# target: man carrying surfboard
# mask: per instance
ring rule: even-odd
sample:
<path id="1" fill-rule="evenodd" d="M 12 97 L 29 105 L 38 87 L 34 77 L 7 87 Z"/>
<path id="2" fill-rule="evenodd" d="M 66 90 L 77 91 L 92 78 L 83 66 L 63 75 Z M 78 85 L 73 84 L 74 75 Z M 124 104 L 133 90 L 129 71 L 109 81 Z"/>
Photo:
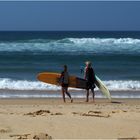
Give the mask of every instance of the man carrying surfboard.
<path id="1" fill-rule="evenodd" d="M 89 91 L 91 88 L 92 94 L 93 92 L 92 98 L 93 96 L 93 100 L 94 102 L 95 93 L 94 92 L 95 84 L 95 80 L 96 80 L 94 71 L 91 65 L 91 63 L 92 62 L 88 61 L 84 63 L 86 64 L 84 76 L 85 80 L 87 80 L 87 89 L 86 87 L 87 93 L 86 98 L 86 102 L 88 102 L 89 98 Z"/>
<path id="2" fill-rule="evenodd" d="M 65 101 L 65 92 L 67 94 L 71 101 L 72 102 L 73 102 L 73 98 L 72 100 L 70 93 L 68 91 L 69 80 L 69 76 L 67 68 L 67 65 L 64 65 L 64 69 L 61 74 L 60 79 L 61 84 L 62 88 L 62 94 L 64 103 Z"/>

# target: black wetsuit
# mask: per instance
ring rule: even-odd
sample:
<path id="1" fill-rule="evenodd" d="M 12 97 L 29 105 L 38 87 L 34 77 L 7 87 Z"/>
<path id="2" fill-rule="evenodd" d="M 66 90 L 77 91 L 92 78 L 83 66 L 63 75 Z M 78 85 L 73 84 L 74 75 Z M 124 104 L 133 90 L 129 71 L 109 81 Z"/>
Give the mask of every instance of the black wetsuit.
<path id="1" fill-rule="evenodd" d="M 88 68 L 86 68 L 85 73 L 85 78 L 87 81 L 87 89 L 89 90 L 90 89 L 94 89 L 95 87 L 95 80 L 96 80 L 94 71 L 92 67 Z"/>

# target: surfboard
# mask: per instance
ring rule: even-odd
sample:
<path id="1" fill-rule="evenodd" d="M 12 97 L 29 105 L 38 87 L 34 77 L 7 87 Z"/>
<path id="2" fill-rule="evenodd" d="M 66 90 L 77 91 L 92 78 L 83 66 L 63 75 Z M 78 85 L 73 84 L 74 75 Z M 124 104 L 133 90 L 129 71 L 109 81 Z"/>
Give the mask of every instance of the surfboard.
<path id="1" fill-rule="evenodd" d="M 37 76 L 37 79 L 40 81 L 51 84 L 56 85 L 58 85 L 59 87 L 60 83 L 60 78 L 61 74 L 59 73 L 45 72 L 41 72 L 43 73 L 39 73 Z M 69 76 L 69 87 L 75 88 L 86 89 L 86 80 L 75 76 Z M 99 89 L 100 89 L 104 96 L 105 95 L 110 101 L 111 99 L 111 98 L 109 90 L 107 88 L 100 79 L 96 76 L 96 81 L 95 83 Z"/>
<path id="2" fill-rule="evenodd" d="M 111 95 L 108 89 L 105 85 L 100 79 L 98 79 L 100 78 L 95 75 L 96 80 L 95 83 L 96 85 L 106 97 L 110 100 L 111 100 Z"/>
<path id="3" fill-rule="evenodd" d="M 44 72 L 43 73 L 39 73 L 37 77 L 38 80 L 43 82 L 56 85 L 60 85 L 60 78 L 61 74 L 59 73 Z M 84 79 L 76 77 L 77 76 L 69 76 L 69 87 L 78 88 L 85 89 L 86 87 L 86 83 Z"/>

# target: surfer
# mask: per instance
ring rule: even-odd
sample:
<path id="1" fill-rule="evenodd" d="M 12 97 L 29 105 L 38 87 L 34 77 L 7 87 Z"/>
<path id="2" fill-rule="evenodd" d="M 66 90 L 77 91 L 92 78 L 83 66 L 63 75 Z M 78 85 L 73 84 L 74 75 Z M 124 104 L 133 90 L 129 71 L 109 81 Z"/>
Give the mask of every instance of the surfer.
<path id="1" fill-rule="evenodd" d="M 92 62 L 88 61 L 84 63 L 86 64 L 85 70 L 84 77 L 87 81 L 87 86 L 86 90 L 87 90 L 86 98 L 86 102 L 88 102 L 89 98 L 89 92 L 90 88 L 93 94 L 92 96 L 93 98 L 93 102 L 94 100 L 95 95 L 94 90 L 95 86 L 95 82 L 96 78 L 95 80 L 95 74 L 93 69 L 91 65 L 91 63 Z"/>
<path id="2" fill-rule="evenodd" d="M 64 65 L 64 69 L 61 74 L 60 79 L 61 84 L 62 88 L 62 94 L 64 103 L 65 101 L 65 92 L 67 94 L 71 101 L 72 102 L 73 102 L 73 98 L 72 100 L 70 93 L 68 91 L 69 77 L 68 70 L 67 69 L 67 65 Z"/>

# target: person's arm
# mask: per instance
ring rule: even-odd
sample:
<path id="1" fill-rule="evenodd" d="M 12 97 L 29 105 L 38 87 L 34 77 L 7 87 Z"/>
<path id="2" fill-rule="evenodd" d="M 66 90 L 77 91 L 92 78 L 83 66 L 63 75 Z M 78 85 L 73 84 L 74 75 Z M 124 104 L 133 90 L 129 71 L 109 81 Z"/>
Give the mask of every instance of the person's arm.
<path id="1" fill-rule="evenodd" d="M 93 73 L 93 80 L 95 81 L 96 80 L 95 76 L 95 72 L 93 68 L 92 67 Z"/>
<path id="2" fill-rule="evenodd" d="M 69 84 L 70 78 L 69 77 L 70 77 L 68 72 L 68 82 Z"/>
<path id="3" fill-rule="evenodd" d="M 60 76 L 60 78 L 59 83 L 62 84 L 64 79 L 64 72 L 62 72 Z"/>
<path id="4" fill-rule="evenodd" d="M 86 79 L 87 75 L 87 68 L 85 66 L 84 73 L 84 79 Z"/>
<path id="5" fill-rule="evenodd" d="M 61 78 L 62 78 L 64 74 L 63 73 L 62 71 L 60 77 Z"/>

